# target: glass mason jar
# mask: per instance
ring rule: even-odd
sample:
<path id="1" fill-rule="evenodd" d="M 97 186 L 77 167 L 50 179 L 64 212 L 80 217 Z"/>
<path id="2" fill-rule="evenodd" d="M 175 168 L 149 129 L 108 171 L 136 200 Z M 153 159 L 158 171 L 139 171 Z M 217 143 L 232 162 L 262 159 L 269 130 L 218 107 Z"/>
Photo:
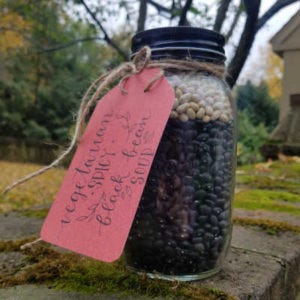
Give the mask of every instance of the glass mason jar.
<path id="1" fill-rule="evenodd" d="M 173 86 L 175 94 L 174 105 L 167 123 L 151 168 L 145 187 L 125 248 L 125 254 L 128 266 L 138 272 L 146 272 L 148 276 L 172 280 L 190 281 L 207 277 L 218 272 L 228 249 L 231 238 L 231 203 L 233 195 L 236 155 L 235 111 L 229 89 L 224 80 L 206 72 L 182 72 L 175 69 L 165 72 L 168 82 Z M 167 27 L 143 31 L 134 36 L 132 42 L 132 58 L 140 48 L 147 45 L 152 49 L 152 60 L 169 58 L 181 60 L 190 59 L 224 66 L 225 57 L 223 48 L 224 38 L 219 34 L 209 30 L 190 27 Z"/>

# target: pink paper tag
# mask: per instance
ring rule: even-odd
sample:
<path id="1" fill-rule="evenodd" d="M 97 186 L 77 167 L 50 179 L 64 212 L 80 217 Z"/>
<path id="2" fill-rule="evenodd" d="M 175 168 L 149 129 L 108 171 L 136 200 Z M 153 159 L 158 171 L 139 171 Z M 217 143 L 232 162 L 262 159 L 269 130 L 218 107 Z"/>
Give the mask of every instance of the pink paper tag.
<path id="1" fill-rule="evenodd" d="M 131 76 L 127 81 L 125 87 L 129 94 L 122 94 L 119 87 L 115 87 L 99 101 L 90 120 L 55 200 L 42 227 L 41 236 L 43 240 L 102 261 L 111 262 L 119 258 L 123 250 L 143 191 L 152 162 L 172 107 L 174 99 L 174 92 L 167 80 L 163 78 L 156 83 L 147 93 L 143 91 L 152 78 L 158 73 L 159 69 L 146 69 L 140 74 Z"/>

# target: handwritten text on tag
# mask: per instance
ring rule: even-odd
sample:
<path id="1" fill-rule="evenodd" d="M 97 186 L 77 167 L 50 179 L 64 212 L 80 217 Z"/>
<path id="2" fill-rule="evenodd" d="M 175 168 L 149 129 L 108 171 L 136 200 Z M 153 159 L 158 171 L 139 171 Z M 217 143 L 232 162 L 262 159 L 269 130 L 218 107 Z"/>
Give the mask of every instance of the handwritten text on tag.
<path id="1" fill-rule="evenodd" d="M 118 259 L 122 252 L 127 239 L 144 186 L 158 145 L 173 104 L 174 96 L 173 90 L 165 78 L 158 81 L 148 92 L 144 92 L 145 87 L 160 70 L 154 69 L 148 69 L 139 74 L 131 76 L 127 81 L 125 87 L 129 94 L 123 95 L 118 86 L 113 89 L 98 103 L 90 120 L 56 198 L 44 223 L 41 233 L 42 239 L 48 242 L 97 259 L 110 262 Z"/>

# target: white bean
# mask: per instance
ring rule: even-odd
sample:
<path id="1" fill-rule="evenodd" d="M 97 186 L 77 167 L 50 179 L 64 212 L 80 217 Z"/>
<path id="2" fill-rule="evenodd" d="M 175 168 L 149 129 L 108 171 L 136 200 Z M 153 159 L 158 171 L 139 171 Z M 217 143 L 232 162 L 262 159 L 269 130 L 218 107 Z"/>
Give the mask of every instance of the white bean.
<path id="1" fill-rule="evenodd" d="M 180 102 L 182 103 L 189 102 L 192 98 L 192 94 L 190 93 L 185 93 L 187 94 L 183 94 L 179 99 Z"/>
<path id="2" fill-rule="evenodd" d="M 213 110 L 211 106 L 210 106 L 206 106 L 205 108 L 206 114 L 210 116 L 211 114 L 212 116 Z"/>
<path id="3" fill-rule="evenodd" d="M 183 113 L 179 115 L 179 120 L 183 122 L 187 122 L 189 120 L 188 116 L 184 113 Z"/>
<path id="4" fill-rule="evenodd" d="M 189 118 L 190 119 L 194 120 L 196 118 L 196 114 L 194 110 L 192 108 L 188 108 L 186 112 L 186 113 Z"/>
<path id="5" fill-rule="evenodd" d="M 189 104 L 188 103 L 184 103 L 184 104 L 179 105 L 176 110 L 177 110 L 178 113 L 182 113 L 187 112 L 185 111 L 189 108 Z"/>
<path id="6" fill-rule="evenodd" d="M 203 122 L 207 123 L 211 120 L 210 116 L 206 115 L 203 117 Z"/>
<path id="7" fill-rule="evenodd" d="M 215 110 L 212 115 L 211 118 L 213 120 L 215 120 L 219 118 L 221 114 L 222 113 L 218 110 Z"/>
<path id="8" fill-rule="evenodd" d="M 227 121 L 228 123 L 229 119 L 227 115 L 225 114 L 221 114 L 220 119 L 221 121 L 226 123 Z"/>
<path id="9" fill-rule="evenodd" d="M 196 113 L 199 109 L 199 107 L 198 103 L 194 102 L 190 102 L 189 105 L 190 109 L 191 107 Z"/>
<path id="10" fill-rule="evenodd" d="M 179 105 L 179 101 L 176 97 L 174 101 L 173 107 L 174 111 Z"/>
<path id="11" fill-rule="evenodd" d="M 177 87 L 175 90 L 176 99 L 177 97 L 179 99 L 182 95 L 183 94 L 180 88 Z"/>
<path id="12" fill-rule="evenodd" d="M 201 107 L 201 109 L 200 107 L 196 114 L 196 116 L 198 119 L 202 119 L 205 114 L 205 112 L 204 108 Z"/>

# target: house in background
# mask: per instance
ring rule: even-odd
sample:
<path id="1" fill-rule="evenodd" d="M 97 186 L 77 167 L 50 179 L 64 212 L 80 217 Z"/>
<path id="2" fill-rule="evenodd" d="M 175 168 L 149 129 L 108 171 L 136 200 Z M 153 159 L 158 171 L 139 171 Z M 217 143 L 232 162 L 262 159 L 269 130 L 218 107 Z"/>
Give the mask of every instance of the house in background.
<path id="1" fill-rule="evenodd" d="M 280 100 L 280 107 L 279 122 L 277 126 L 270 136 L 268 144 L 262 147 L 262 152 L 265 157 L 274 157 L 279 152 L 289 155 L 300 155 L 300 9 L 290 20 L 270 41 L 274 52 L 278 55 L 283 58 L 284 64 L 284 72 L 282 82 L 282 96 Z"/>

